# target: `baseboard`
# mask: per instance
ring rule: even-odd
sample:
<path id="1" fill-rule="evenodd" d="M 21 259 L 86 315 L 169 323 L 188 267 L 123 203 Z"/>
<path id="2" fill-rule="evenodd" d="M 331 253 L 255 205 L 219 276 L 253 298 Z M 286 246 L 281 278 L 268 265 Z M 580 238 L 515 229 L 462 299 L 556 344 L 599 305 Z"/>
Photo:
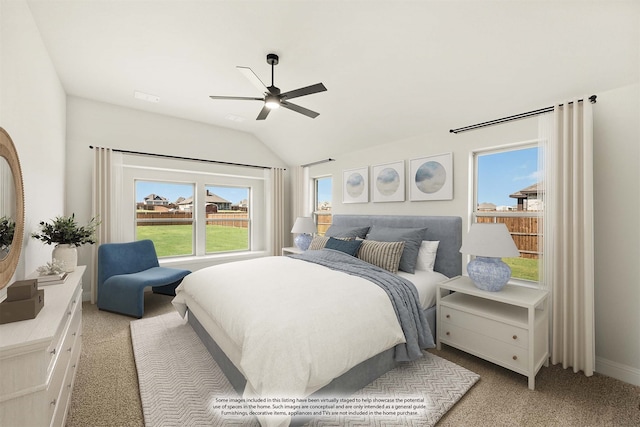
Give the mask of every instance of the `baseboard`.
<path id="1" fill-rule="evenodd" d="M 599 373 L 640 387 L 640 369 L 632 367 L 599 357 L 596 357 L 596 362 L 595 371 Z"/>

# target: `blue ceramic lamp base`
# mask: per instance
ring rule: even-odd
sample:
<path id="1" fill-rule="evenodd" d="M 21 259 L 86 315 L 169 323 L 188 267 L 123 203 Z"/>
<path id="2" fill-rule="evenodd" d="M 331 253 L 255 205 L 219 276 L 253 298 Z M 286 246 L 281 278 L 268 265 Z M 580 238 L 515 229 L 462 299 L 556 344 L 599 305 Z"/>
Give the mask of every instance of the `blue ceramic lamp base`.
<path id="1" fill-rule="evenodd" d="M 468 263 L 467 268 L 468 275 L 479 289 L 494 292 L 499 291 L 504 287 L 511 277 L 511 268 L 499 258 L 487 257 L 478 257 Z"/>
<path id="2" fill-rule="evenodd" d="M 294 239 L 295 244 L 300 250 L 305 251 L 308 249 L 312 240 L 312 236 L 309 234 L 298 234 Z"/>

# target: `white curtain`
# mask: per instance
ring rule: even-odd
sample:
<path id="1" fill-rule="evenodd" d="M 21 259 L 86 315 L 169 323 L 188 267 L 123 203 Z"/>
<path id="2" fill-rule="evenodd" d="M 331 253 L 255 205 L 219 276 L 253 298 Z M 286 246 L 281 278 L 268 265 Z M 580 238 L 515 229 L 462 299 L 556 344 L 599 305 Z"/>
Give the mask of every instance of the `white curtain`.
<path id="1" fill-rule="evenodd" d="M 122 154 L 109 148 L 95 147 L 94 153 L 92 209 L 92 216 L 98 218 L 100 222 L 97 232 L 98 245 L 93 245 L 92 264 L 91 302 L 95 304 L 97 297 L 97 254 L 99 244 L 120 241 L 121 228 L 120 220 L 122 172 Z"/>
<path id="2" fill-rule="evenodd" d="M 594 289 L 593 174 L 593 139 L 592 106 L 585 97 L 583 103 L 575 99 L 555 106 L 553 113 L 549 115 L 550 125 L 548 138 L 544 149 L 545 166 L 544 237 L 543 284 L 551 292 L 551 317 L 550 340 L 551 360 L 553 364 L 562 363 L 563 368 L 572 367 L 574 372 L 583 371 L 586 376 L 593 375 L 595 364 Z"/>
<path id="3" fill-rule="evenodd" d="M 285 232 L 285 204 L 284 173 L 285 169 L 275 167 L 271 169 L 271 216 L 271 225 L 272 245 L 271 249 L 273 255 L 280 255 L 283 247 Z"/>

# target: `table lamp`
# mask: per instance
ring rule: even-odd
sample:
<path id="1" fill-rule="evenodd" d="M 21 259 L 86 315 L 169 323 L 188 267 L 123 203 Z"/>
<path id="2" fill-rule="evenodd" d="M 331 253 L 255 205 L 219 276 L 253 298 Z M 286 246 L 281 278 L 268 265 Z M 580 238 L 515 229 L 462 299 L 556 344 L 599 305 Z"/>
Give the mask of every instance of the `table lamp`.
<path id="1" fill-rule="evenodd" d="M 312 236 L 316 231 L 316 226 L 311 217 L 298 217 L 295 222 L 293 227 L 290 233 L 298 234 L 294 239 L 295 244 L 300 250 L 306 251 L 309 247 L 312 240 Z"/>
<path id="2" fill-rule="evenodd" d="M 504 257 L 518 257 L 520 254 L 505 224 L 501 223 L 473 223 L 459 251 L 476 257 L 467 264 L 467 271 L 470 278 L 479 289 L 495 292 L 501 290 L 511 278 L 511 268 L 500 259 Z"/>

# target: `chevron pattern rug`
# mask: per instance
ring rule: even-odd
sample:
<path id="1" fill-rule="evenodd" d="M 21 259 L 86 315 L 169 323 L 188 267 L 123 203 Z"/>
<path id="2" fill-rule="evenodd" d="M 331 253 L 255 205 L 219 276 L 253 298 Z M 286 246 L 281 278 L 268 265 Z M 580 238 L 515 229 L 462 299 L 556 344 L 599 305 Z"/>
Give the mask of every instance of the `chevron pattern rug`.
<path id="1" fill-rule="evenodd" d="M 224 397 L 239 397 L 189 324 L 176 313 L 170 313 L 165 315 L 132 321 L 131 332 L 144 416 L 146 427 L 192 426 L 260 426 L 253 416 L 225 412 L 219 408 L 218 399 Z M 405 364 L 385 374 L 350 397 L 345 408 L 333 407 L 327 411 L 329 415 L 316 417 L 305 425 L 311 427 L 336 426 L 433 426 L 479 379 L 478 375 L 453 363 L 429 353 L 425 353 L 425 358 Z"/>

